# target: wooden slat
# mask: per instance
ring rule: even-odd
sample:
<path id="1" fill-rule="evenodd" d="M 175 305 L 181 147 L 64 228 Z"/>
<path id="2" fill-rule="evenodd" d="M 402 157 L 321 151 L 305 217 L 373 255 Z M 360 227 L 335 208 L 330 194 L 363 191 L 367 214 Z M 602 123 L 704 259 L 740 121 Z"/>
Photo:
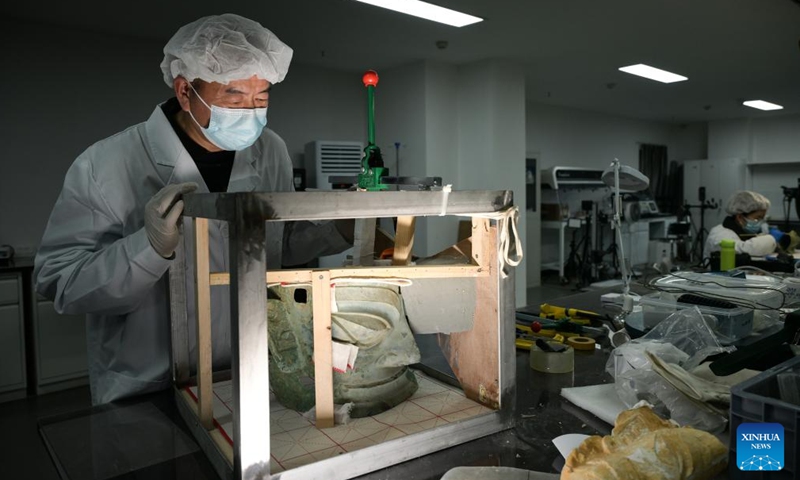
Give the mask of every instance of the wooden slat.
<path id="1" fill-rule="evenodd" d="M 194 218 L 194 225 L 195 238 L 194 247 L 196 297 L 197 333 L 197 378 L 199 413 L 200 422 L 206 430 L 213 430 L 212 360 L 210 286 L 208 219 L 202 218 Z"/>
<path id="2" fill-rule="evenodd" d="M 486 260 L 482 257 L 483 253 L 483 246 L 484 240 L 489 230 L 489 219 L 478 217 L 472 217 L 472 233 L 471 237 L 472 247 L 471 251 L 473 260 L 477 265 L 487 265 Z"/>
<path id="3" fill-rule="evenodd" d="M 314 357 L 315 377 L 316 415 L 316 428 L 329 428 L 334 426 L 333 407 L 332 335 L 331 316 L 331 284 L 330 271 L 317 271 L 312 278 Z"/>
<path id="4" fill-rule="evenodd" d="M 439 278 L 462 277 L 481 277 L 489 275 L 489 269 L 474 265 L 453 266 L 449 265 L 438 265 L 434 266 L 402 266 L 375 268 L 351 268 L 330 270 L 331 279 L 351 277 L 366 278 L 372 277 L 383 278 Z M 266 282 L 270 284 L 277 283 L 310 283 L 313 275 L 320 271 L 310 270 L 282 270 L 278 271 L 271 271 L 266 274 Z M 218 272 L 211 274 L 211 286 L 229 285 L 230 280 L 229 273 Z"/>
<path id="5" fill-rule="evenodd" d="M 416 216 L 399 216 L 397 220 L 394 251 L 393 254 L 392 265 L 398 266 L 407 265 L 410 259 L 414 241 L 415 227 Z"/>
<path id="6" fill-rule="evenodd" d="M 181 388 L 189 383 L 192 359 L 190 358 L 189 341 L 189 326 L 187 298 L 187 280 L 186 275 L 187 255 L 193 254 L 184 250 L 184 242 L 179 242 L 169 269 L 169 288 L 171 331 L 172 365 L 174 383 Z"/>
<path id="7" fill-rule="evenodd" d="M 233 452 L 233 448 L 221 431 L 222 427 L 217 427 L 215 426 L 209 433 L 217 448 L 222 452 L 226 459 L 232 467 L 234 462 Z M 182 400 L 189 408 L 195 416 L 199 415 L 198 410 L 198 406 L 195 400 L 187 390 L 181 390 L 180 392 Z"/>

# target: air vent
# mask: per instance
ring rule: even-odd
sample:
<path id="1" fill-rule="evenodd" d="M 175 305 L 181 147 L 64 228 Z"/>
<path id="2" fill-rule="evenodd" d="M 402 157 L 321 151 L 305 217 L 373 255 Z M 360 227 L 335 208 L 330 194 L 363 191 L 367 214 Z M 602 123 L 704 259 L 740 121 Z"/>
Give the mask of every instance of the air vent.
<path id="1" fill-rule="evenodd" d="M 327 189 L 333 188 L 327 177 L 332 176 L 357 176 L 361 171 L 361 162 L 363 154 L 363 144 L 359 142 L 341 141 L 316 141 L 306 144 L 305 155 L 306 168 L 309 176 L 308 183 L 310 188 Z"/>

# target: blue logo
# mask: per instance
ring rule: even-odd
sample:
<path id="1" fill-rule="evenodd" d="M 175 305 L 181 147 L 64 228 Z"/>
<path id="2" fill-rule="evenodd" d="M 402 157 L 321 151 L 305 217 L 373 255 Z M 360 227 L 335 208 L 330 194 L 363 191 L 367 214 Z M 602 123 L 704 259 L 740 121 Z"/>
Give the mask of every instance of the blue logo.
<path id="1" fill-rule="evenodd" d="M 777 423 L 741 423 L 737 429 L 737 441 L 736 445 L 737 453 L 737 467 L 743 471 L 775 471 L 782 470 L 784 466 L 784 429 L 782 425 Z"/>

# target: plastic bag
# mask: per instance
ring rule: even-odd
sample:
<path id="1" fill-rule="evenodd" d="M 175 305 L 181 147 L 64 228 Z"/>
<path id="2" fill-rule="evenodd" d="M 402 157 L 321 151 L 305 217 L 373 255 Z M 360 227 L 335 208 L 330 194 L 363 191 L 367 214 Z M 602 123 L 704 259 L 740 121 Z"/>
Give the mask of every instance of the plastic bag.
<path id="1" fill-rule="evenodd" d="M 647 357 L 647 353 L 655 355 L 662 361 L 677 365 L 690 372 L 709 356 L 735 349 L 721 346 L 708 323 L 713 319 L 707 318 L 696 308 L 681 310 L 669 316 L 645 335 L 615 349 L 607 362 L 606 371 L 615 378 L 615 388 L 621 401 L 630 408 L 642 399 L 652 404 L 656 412 L 681 424 L 712 432 L 720 432 L 724 430 L 727 420 L 727 414 L 712 405 L 707 405 L 689 398 L 654 371 L 652 363 Z"/>

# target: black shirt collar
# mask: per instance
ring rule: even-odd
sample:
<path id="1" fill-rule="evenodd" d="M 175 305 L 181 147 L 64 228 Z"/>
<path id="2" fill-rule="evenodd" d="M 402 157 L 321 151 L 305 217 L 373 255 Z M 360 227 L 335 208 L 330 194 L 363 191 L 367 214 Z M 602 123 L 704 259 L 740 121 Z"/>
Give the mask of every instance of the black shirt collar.
<path id="1" fill-rule="evenodd" d="M 210 192 L 226 192 L 235 156 L 235 151 L 226 151 L 210 152 L 191 138 L 177 122 L 177 114 L 181 109 L 178 99 L 174 97 L 162 104 L 161 108 L 184 147 L 196 164 Z"/>

